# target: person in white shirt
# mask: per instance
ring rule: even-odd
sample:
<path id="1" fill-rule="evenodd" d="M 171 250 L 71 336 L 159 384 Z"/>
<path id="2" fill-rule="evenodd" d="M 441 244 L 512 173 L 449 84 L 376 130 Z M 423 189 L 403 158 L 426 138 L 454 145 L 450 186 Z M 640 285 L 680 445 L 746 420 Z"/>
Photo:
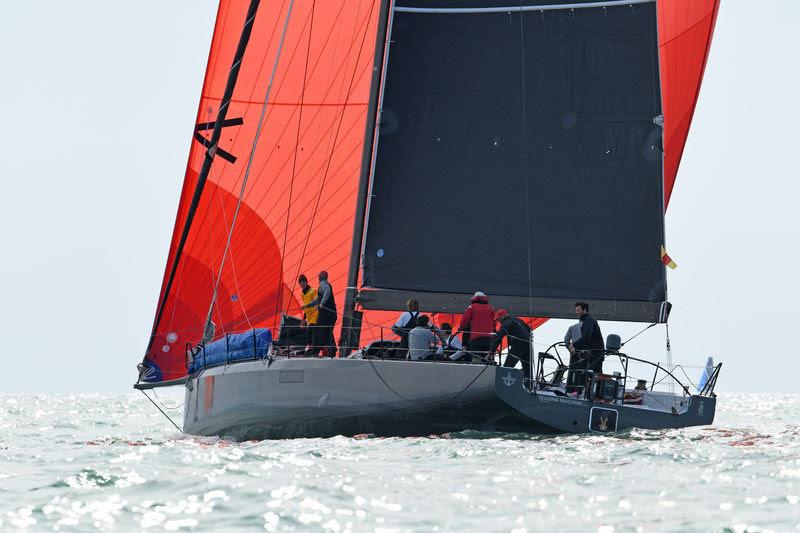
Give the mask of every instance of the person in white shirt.
<path id="1" fill-rule="evenodd" d="M 441 329 L 446 339 L 441 347 L 438 348 L 437 353 L 438 358 L 447 358 L 452 361 L 460 361 L 464 354 L 462 343 L 460 337 L 452 332 L 452 325 L 446 322 L 441 324 Z"/>
<path id="2" fill-rule="evenodd" d="M 409 359 L 416 361 L 428 360 L 434 358 L 436 345 L 439 340 L 443 343 L 447 340 L 441 330 L 429 324 L 429 317 L 426 315 L 421 315 L 417 320 L 417 326 L 409 332 Z"/>
<path id="3" fill-rule="evenodd" d="M 409 347 L 409 334 L 411 330 L 417 326 L 417 321 L 419 317 L 419 302 L 412 298 L 407 301 L 407 310 L 400 315 L 395 324 L 391 328 L 394 333 L 400 337 L 400 346 L 402 353 L 406 353 Z"/>

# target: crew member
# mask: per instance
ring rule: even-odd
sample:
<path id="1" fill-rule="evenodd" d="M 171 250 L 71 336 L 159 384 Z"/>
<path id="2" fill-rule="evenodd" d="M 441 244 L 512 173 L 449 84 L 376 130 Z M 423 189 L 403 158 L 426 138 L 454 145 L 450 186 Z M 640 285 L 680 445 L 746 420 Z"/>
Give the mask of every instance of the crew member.
<path id="1" fill-rule="evenodd" d="M 589 314 L 589 304 L 585 302 L 575 302 L 575 311 L 580 323 L 580 335 L 577 340 L 573 338 L 568 346 L 571 355 L 570 362 L 570 374 L 567 381 L 568 389 L 571 392 L 581 388 L 583 384 L 583 370 L 590 370 L 596 373 L 602 373 L 603 353 L 605 346 L 599 325 L 595 318 Z"/>
<path id="2" fill-rule="evenodd" d="M 503 367 L 516 367 L 517 361 L 521 361 L 523 373 L 526 378 L 531 378 L 530 372 L 531 368 L 531 332 L 529 327 L 520 319 L 510 314 L 504 309 L 499 309 L 495 315 L 494 319 L 499 324 L 499 328 L 493 340 L 490 351 L 492 354 L 500 347 L 503 339 L 508 337 L 508 352 Z"/>
<path id="3" fill-rule="evenodd" d="M 451 324 L 446 322 L 441 324 L 441 329 L 446 338 L 442 346 L 438 348 L 437 355 L 444 359 L 448 359 L 452 361 L 461 361 L 464 355 L 462 343 L 458 335 L 453 333 Z"/>
<path id="4" fill-rule="evenodd" d="M 328 275 L 327 271 L 321 271 L 318 276 L 319 282 L 318 294 L 316 298 L 307 304 L 302 305 L 304 309 L 312 307 L 316 307 L 318 310 L 317 326 L 312 333 L 312 344 L 315 349 L 323 348 L 331 358 L 335 357 L 336 351 L 336 346 L 333 333 L 333 329 L 337 318 L 337 313 L 333 290 L 328 280 Z"/>
<path id="5" fill-rule="evenodd" d="M 465 332 L 462 336 L 462 341 L 467 347 L 467 351 L 480 357 L 486 357 L 490 351 L 494 329 L 494 310 L 490 304 L 487 296 L 483 292 L 479 291 L 473 295 L 470 304 L 463 314 L 459 326 L 458 330 Z"/>
<path id="6" fill-rule="evenodd" d="M 416 299 L 412 298 L 407 301 L 407 310 L 401 314 L 391 329 L 400 339 L 400 347 L 404 355 L 407 352 L 409 345 L 408 337 L 411 330 L 417 326 L 417 322 L 419 315 L 419 303 Z"/>
<path id="7" fill-rule="evenodd" d="M 447 340 L 442 331 L 430 324 L 428 315 L 420 315 L 417 320 L 417 326 L 410 331 L 409 336 L 409 349 L 408 356 L 411 360 L 418 361 L 433 359 L 435 355 L 435 347 L 437 343 L 437 336 L 443 343 Z"/>
<path id="8" fill-rule="evenodd" d="M 314 348 L 312 340 L 312 333 L 316 328 L 319 311 L 314 307 L 304 307 L 303 310 L 304 317 L 303 321 L 306 329 L 306 345 L 312 347 L 306 355 L 315 355 L 319 353 L 319 347 Z M 305 274 L 301 274 L 298 278 L 298 283 L 302 292 L 302 301 L 304 305 L 308 304 L 315 300 L 318 294 L 317 290 L 310 286 Z"/>

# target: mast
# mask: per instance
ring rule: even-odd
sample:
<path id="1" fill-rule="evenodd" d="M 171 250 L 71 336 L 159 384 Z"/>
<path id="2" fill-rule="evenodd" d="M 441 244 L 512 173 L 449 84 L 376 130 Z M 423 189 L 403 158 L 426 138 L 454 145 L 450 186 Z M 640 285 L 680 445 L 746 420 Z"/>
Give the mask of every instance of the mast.
<path id="1" fill-rule="evenodd" d="M 238 77 L 244 54 L 250 38 L 260 0 L 251 0 L 249 6 L 242 31 L 229 73 L 225 88 L 206 153 L 199 173 L 198 179 L 180 239 L 165 287 L 163 297 L 159 306 L 145 353 L 149 352 L 153 342 L 170 293 L 185 244 L 207 179 L 212 165 L 227 114 L 229 106 Z"/>
<path id="2" fill-rule="evenodd" d="M 356 299 L 362 240 L 362 235 L 369 190 L 369 182 L 377 119 L 380 113 L 378 108 L 385 50 L 387 45 L 388 20 L 391 15 L 390 8 L 394 0 L 380 0 L 374 58 L 363 147 L 360 179 L 354 219 L 353 234 L 342 318 L 340 338 L 341 349 L 339 354 L 346 356 L 352 348 L 357 348 L 360 340 L 361 321 L 360 314 L 356 316 Z"/>

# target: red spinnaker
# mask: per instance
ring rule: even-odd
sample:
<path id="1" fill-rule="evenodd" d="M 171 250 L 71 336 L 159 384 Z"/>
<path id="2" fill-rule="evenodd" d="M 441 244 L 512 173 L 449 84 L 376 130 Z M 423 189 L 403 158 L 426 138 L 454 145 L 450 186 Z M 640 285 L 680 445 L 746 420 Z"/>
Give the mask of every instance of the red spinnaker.
<path id="1" fill-rule="evenodd" d="M 719 0 L 658 0 L 658 23 L 662 92 L 662 106 L 664 114 L 664 182 L 665 206 L 669 202 L 697 101 L 710 47 L 719 6 Z"/>
<path id="2" fill-rule="evenodd" d="M 339 301 L 343 301 L 360 169 L 379 0 L 348 0 L 339 2 L 296 0 L 292 10 L 245 192 L 222 274 L 212 318 L 217 327 L 216 336 L 253 327 L 276 327 L 283 312 L 298 313 L 296 277 L 303 272 L 313 280 L 319 270 L 328 270 Z M 218 148 L 233 157 L 215 156 L 165 307 L 146 358 L 164 381 L 186 376 L 185 346 L 200 340 L 239 194 L 290 3 L 286 0 L 260 4 L 227 115 L 228 123 L 241 119 L 241 125 L 224 126 Z M 197 116 L 198 136 L 208 139 L 212 132 L 201 125 L 215 121 L 250 0 L 222 0 L 219 7 Z M 206 149 L 196 137 L 191 147 L 159 302 L 160 306 Z"/>

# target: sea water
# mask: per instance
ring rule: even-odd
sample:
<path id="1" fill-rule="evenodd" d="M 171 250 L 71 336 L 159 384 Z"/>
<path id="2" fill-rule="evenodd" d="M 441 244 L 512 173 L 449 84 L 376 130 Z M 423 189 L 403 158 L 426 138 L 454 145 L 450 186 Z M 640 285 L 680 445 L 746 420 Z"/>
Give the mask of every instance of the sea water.
<path id="1" fill-rule="evenodd" d="M 664 431 L 633 431 L 611 436 L 589 435 L 536 436 L 471 432 L 416 438 L 345 437 L 235 443 L 230 440 L 182 435 L 139 393 L 112 395 L 0 395 L 0 532 L 18 529 L 69 531 L 108 530 L 302 531 L 663 531 L 783 531 L 800 529 L 800 395 L 720 394 L 714 426 Z M 179 394 L 159 397 L 178 423 L 182 412 Z"/>

